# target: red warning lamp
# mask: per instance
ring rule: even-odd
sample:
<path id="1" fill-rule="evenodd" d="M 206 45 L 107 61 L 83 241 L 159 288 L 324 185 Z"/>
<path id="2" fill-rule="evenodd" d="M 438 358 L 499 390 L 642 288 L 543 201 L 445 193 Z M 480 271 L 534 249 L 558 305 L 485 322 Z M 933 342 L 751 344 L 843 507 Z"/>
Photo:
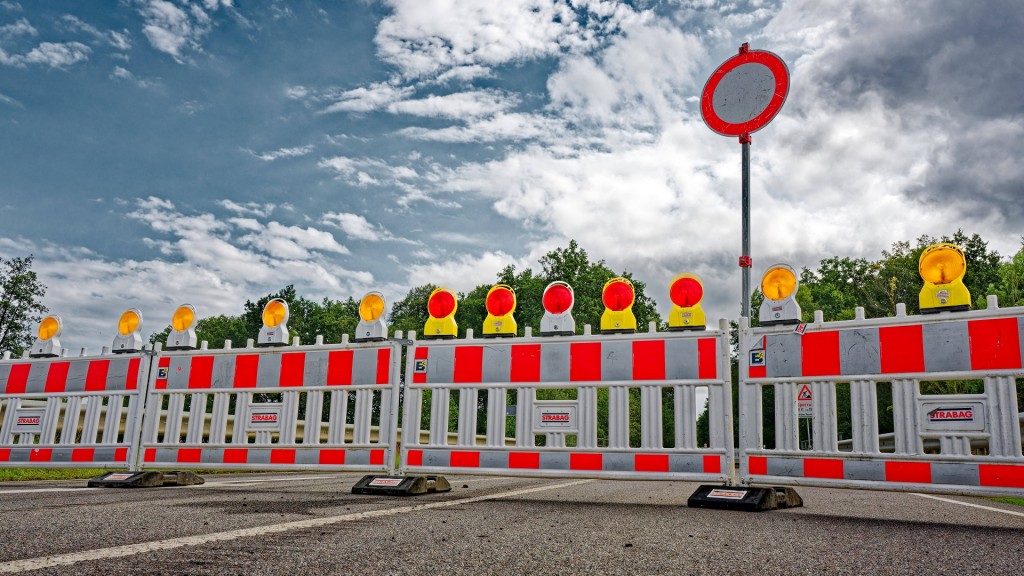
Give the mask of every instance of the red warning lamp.
<path id="1" fill-rule="evenodd" d="M 492 287 L 486 296 L 485 304 L 488 314 L 484 323 L 482 336 L 487 337 L 506 337 L 515 336 L 517 331 L 517 323 L 512 315 L 516 307 L 516 297 L 514 291 L 508 285 L 500 284 Z"/>
<path id="2" fill-rule="evenodd" d="M 428 339 L 451 339 L 456 337 L 458 329 L 454 317 L 457 307 L 457 299 L 453 290 L 446 288 L 437 288 L 429 295 L 427 306 L 430 317 L 425 324 L 423 338 Z"/>
<path id="3" fill-rule="evenodd" d="M 564 335 L 573 335 L 575 331 L 575 322 L 571 312 L 574 304 L 574 293 L 572 288 L 568 283 L 561 281 L 556 281 L 551 283 L 546 287 L 542 297 L 542 302 L 545 312 L 540 324 L 540 332 L 541 336 Z"/>
<path id="4" fill-rule="evenodd" d="M 676 276 L 670 284 L 669 295 L 674 305 L 669 318 L 669 331 L 690 330 L 702 330 L 706 328 L 706 317 L 700 305 L 703 295 L 703 287 L 700 279 L 697 275 L 690 273 L 684 273 Z"/>
<path id="5" fill-rule="evenodd" d="M 602 301 L 606 308 L 601 319 L 601 333 L 630 333 L 636 331 L 636 320 L 632 311 L 635 295 L 632 283 L 628 279 L 620 277 L 611 279 L 605 284 L 602 294 Z"/>

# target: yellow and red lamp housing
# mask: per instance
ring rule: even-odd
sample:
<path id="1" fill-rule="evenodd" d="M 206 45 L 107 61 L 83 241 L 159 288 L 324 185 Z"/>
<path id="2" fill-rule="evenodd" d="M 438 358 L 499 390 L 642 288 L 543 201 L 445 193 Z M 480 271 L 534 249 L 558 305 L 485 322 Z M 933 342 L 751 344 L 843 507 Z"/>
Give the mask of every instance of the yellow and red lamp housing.
<path id="1" fill-rule="evenodd" d="M 971 309 L 971 296 L 963 281 L 966 270 L 966 262 L 963 252 L 958 246 L 948 243 L 938 243 L 925 248 L 919 259 L 919 272 L 924 284 L 919 295 L 919 308 L 922 313 L 934 313 L 944 311 L 962 311 Z"/>
<path id="2" fill-rule="evenodd" d="M 760 307 L 759 316 L 759 325 L 766 326 L 784 324 L 799 324 L 802 320 L 802 311 L 795 298 L 799 287 L 799 280 L 793 268 L 784 264 L 776 264 L 769 267 L 762 277 L 761 288 L 764 299 Z"/>
<path id="3" fill-rule="evenodd" d="M 427 306 L 430 318 L 426 321 L 422 337 L 426 339 L 453 339 L 457 337 L 458 327 L 454 317 L 458 307 L 456 294 L 453 290 L 446 288 L 437 288 L 429 295 Z"/>
<path id="4" fill-rule="evenodd" d="M 572 315 L 572 309 L 574 305 L 574 292 L 571 286 L 563 281 L 553 281 L 545 288 L 542 298 L 542 302 L 545 312 L 541 320 L 540 329 L 540 336 L 566 335 L 570 336 L 575 334 L 575 321 Z"/>
<path id="5" fill-rule="evenodd" d="M 690 273 L 683 273 L 676 276 L 670 283 L 669 296 L 674 305 L 670 313 L 668 330 L 672 331 L 695 330 L 706 330 L 706 316 L 700 304 L 703 298 L 703 285 L 698 275 Z"/>
<path id="6" fill-rule="evenodd" d="M 387 337 L 387 326 L 382 318 L 386 307 L 385 300 L 382 294 L 376 291 L 365 294 L 359 303 L 359 313 L 360 321 L 356 328 L 354 341 L 384 341 Z"/>
<path id="7" fill-rule="evenodd" d="M 37 330 L 37 337 L 32 346 L 29 353 L 29 357 L 57 357 L 62 355 L 63 351 L 59 339 L 63 329 L 63 323 L 60 317 L 56 315 L 51 315 L 46 317 L 41 321 Z"/>
<path id="8" fill-rule="evenodd" d="M 488 292 L 485 299 L 485 306 L 488 314 L 484 322 L 482 334 L 483 337 L 512 337 L 516 335 L 518 327 L 513 315 L 515 311 L 517 302 L 514 291 L 509 285 L 499 284 L 492 287 Z"/>
<path id="9" fill-rule="evenodd" d="M 635 299 L 635 292 L 632 284 L 627 278 L 617 277 L 606 282 L 602 291 L 602 301 L 605 307 L 601 319 L 600 328 L 602 333 L 632 333 L 636 331 L 637 322 L 632 310 Z"/>
<path id="10" fill-rule="evenodd" d="M 183 304 L 178 307 L 172 315 L 171 330 L 166 341 L 166 350 L 191 350 L 196 348 L 198 344 L 198 340 L 195 330 L 197 319 L 197 314 L 195 308 L 189 304 Z"/>
<path id="11" fill-rule="evenodd" d="M 142 323 L 142 314 L 140 310 L 133 308 L 123 312 L 118 321 L 118 333 L 115 337 L 111 349 L 113 353 L 131 353 L 140 351 L 144 344 L 140 331 Z"/>
<path id="12" fill-rule="evenodd" d="M 280 298 L 276 298 L 269 301 L 265 306 L 262 315 L 263 324 L 259 333 L 258 346 L 285 346 L 289 344 L 289 332 L 287 326 L 287 322 L 289 318 L 289 310 L 287 302 Z"/>

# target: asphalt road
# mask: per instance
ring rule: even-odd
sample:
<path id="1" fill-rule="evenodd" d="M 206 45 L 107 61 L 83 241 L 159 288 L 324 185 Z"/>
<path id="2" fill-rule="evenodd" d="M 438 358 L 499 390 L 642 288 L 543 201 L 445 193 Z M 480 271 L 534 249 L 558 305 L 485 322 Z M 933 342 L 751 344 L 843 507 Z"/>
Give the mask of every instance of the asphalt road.
<path id="1" fill-rule="evenodd" d="M 203 486 L 149 489 L 87 489 L 84 481 L 0 483 L 0 573 L 65 574 L 375 574 L 517 574 L 842 574 L 1015 575 L 1024 574 L 1024 508 L 978 498 L 801 488 L 804 508 L 751 513 L 686 508 L 685 502 L 697 485 L 679 482 L 630 482 L 451 477 L 453 492 L 406 498 L 351 495 L 350 490 L 360 474 L 277 474 L 210 475 Z"/>

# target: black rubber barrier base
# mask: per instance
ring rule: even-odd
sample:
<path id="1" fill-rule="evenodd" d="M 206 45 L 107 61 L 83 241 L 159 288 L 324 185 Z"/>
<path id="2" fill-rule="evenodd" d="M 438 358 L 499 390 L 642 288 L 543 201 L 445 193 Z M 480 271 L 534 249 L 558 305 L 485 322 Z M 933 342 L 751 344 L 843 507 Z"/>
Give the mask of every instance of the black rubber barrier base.
<path id="1" fill-rule="evenodd" d="M 367 475 L 358 481 L 352 488 L 352 494 L 388 495 L 393 496 L 411 496 L 437 492 L 447 492 L 451 490 L 451 484 L 442 476 L 389 476 Z"/>
<path id="2" fill-rule="evenodd" d="M 191 471 L 117 471 L 105 473 L 88 481 L 88 487 L 119 488 L 140 488 L 174 486 L 184 486 L 204 484 L 205 480 L 200 476 Z"/>
<path id="3" fill-rule="evenodd" d="M 741 487 L 706 485 L 701 485 L 689 498 L 687 502 L 688 507 L 748 511 L 756 512 L 784 508 L 801 507 L 803 503 L 801 498 L 794 489 L 786 487 Z"/>

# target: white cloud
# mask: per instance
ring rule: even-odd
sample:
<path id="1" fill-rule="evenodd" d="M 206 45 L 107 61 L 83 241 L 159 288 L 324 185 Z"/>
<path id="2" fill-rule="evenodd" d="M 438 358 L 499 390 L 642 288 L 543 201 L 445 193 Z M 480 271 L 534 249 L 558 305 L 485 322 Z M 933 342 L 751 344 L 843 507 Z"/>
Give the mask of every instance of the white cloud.
<path id="1" fill-rule="evenodd" d="M 158 81 L 144 79 L 136 77 L 132 72 L 120 66 L 115 66 L 110 75 L 111 78 L 132 83 L 141 88 L 146 89 L 154 88 L 159 85 Z"/>
<path id="2" fill-rule="evenodd" d="M 491 282 L 503 268 L 511 264 L 518 269 L 529 267 L 533 263 L 528 258 L 518 259 L 502 251 L 488 251 L 477 254 L 462 253 L 458 254 L 439 253 L 435 250 L 419 252 L 419 257 L 429 260 L 427 262 L 408 264 L 408 283 L 411 287 L 427 284 L 433 284 L 450 288 L 458 292 L 468 292 L 480 284 Z"/>
<path id="3" fill-rule="evenodd" d="M 230 211 L 239 214 L 257 216 L 268 216 L 277 206 L 272 203 L 264 203 L 248 202 L 240 204 L 228 199 L 224 199 L 217 202 L 217 204 Z"/>
<path id="4" fill-rule="evenodd" d="M 493 90 L 480 90 L 438 96 L 434 95 L 419 99 L 407 100 L 392 103 L 387 108 L 389 112 L 400 114 L 407 114 L 417 116 L 468 119 L 483 116 L 489 116 L 506 110 L 518 104 L 518 98 L 513 95 L 506 94 Z"/>
<path id="5" fill-rule="evenodd" d="M 193 51 L 202 52 L 201 40 L 212 30 L 212 19 L 210 14 L 223 7 L 230 9 L 234 6 L 231 1 L 203 1 L 202 5 L 185 3 L 180 6 L 167 0 L 136 0 L 137 9 L 144 19 L 143 32 L 154 49 L 169 55 L 177 62 L 182 63 L 187 62 L 187 53 Z"/>
<path id="6" fill-rule="evenodd" d="M 361 87 L 344 92 L 337 97 L 335 102 L 327 107 L 324 111 L 325 113 L 342 112 L 368 112 L 380 109 L 407 97 L 413 93 L 412 88 L 396 86 L 386 82 L 380 82 L 365 87 Z"/>
<path id="7" fill-rule="evenodd" d="M 116 49 L 123 51 L 129 50 L 132 46 L 130 33 L 126 30 L 118 31 L 114 30 L 102 31 L 92 25 L 85 22 L 73 15 L 67 14 L 62 16 L 62 20 L 67 28 L 73 31 L 77 31 L 86 33 L 92 36 L 97 40 L 105 43 Z"/>
<path id="8" fill-rule="evenodd" d="M 0 102 L 14 107 L 24 109 L 25 107 L 21 102 L 14 98 L 4 94 L 0 92 Z"/>
<path id="9" fill-rule="evenodd" d="M 392 235 L 381 227 L 370 224 L 366 218 L 360 215 L 349 213 L 341 213 L 329 212 L 324 214 L 321 221 L 325 224 L 336 226 L 342 230 L 345 234 L 352 238 L 370 241 L 378 241 L 392 238 Z"/>
<path id="10" fill-rule="evenodd" d="M 294 158 L 304 156 L 310 153 L 316 148 L 311 144 L 306 146 L 286 148 L 282 148 L 269 152 L 257 153 L 251 150 L 245 149 L 246 152 L 259 159 L 268 162 L 284 158 Z"/>
<path id="11" fill-rule="evenodd" d="M 24 18 L 21 18 L 12 24 L 7 24 L 0 26 L 0 38 L 8 38 L 23 35 L 34 36 L 38 35 L 37 30 L 30 24 L 28 20 Z"/>
<path id="12" fill-rule="evenodd" d="M 88 59 L 91 49 L 87 46 L 78 42 L 57 43 L 43 42 L 24 56 L 24 63 L 44 65 L 54 68 L 65 68 Z"/>

